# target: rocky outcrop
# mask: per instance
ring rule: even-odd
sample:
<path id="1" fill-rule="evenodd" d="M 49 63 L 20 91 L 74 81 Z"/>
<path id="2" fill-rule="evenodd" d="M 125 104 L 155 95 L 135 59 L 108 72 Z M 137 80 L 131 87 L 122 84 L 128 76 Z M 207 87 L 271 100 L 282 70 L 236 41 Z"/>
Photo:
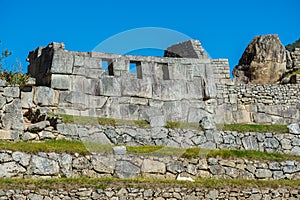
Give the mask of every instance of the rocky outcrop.
<path id="1" fill-rule="evenodd" d="M 285 48 L 282 44 L 278 36 L 279 35 L 261 35 L 263 36 L 258 36 L 253 39 L 244 52 L 240 60 L 238 65 L 234 68 L 233 73 L 236 82 L 240 83 L 263 84 L 273 84 L 279 81 L 283 76 L 286 70 L 287 66 L 287 62 L 286 55 L 287 57 L 287 52 Z"/>

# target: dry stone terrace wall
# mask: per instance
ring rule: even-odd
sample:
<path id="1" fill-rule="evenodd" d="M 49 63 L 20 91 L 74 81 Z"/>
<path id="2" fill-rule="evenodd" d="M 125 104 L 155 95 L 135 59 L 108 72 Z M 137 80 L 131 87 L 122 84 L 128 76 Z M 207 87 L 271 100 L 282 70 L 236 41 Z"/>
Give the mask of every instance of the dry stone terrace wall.
<path id="1" fill-rule="evenodd" d="M 141 155 L 135 154 L 127 154 L 124 146 L 119 146 L 114 149 L 114 154 L 101 154 L 93 153 L 89 155 L 85 155 L 62 153 L 50 153 L 40 152 L 36 154 L 30 154 L 22 152 L 0 151 L 0 178 L 9 178 L 13 177 L 24 178 L 45 178 L 66 177 L 70 178 L 87 177 L 95 178 L 106 177 L 131 178 L 135 178 L 139 176 L 154 178 L 169 179 L 174 179 L 179 170 L 182 171 L 181 176 L 187 177 L 200 178 L 234 179 L 245 179 L 252 180 L 256 179 L 271 180 L 279 180 L 284 179 L 295 180 L 300 179 L 300 161 L 289 160 L 280 162 L 268 161 L 259 161 L 243 159 L 224 159 L 202 156 L 192 159 L 186 159 L 174 156 L 152 156 L 145 154 Z"/>
<path id="2" fill-rule="evenodd" d="M 153 200 L 184 199 L 188 200 L 201 199 L 228 199 L 232 200 L 245 199 L 283 199 L 296 200 L 300 198 L 299 190 L 295 188 L 278 188 L 278 189 L 263 187 L 265 188 L 258 188 L 256 187 L 244 189 L 236 188 L 212 189 L 200 188 L 188 188 L 180 186 L 176 187 L 168 186 L 156 186 L 151 189 L 140 186 L 110 186 L 104 189 L 84 188 L 76 188 L 66 191 L 59 189 L 49 189 L 27 190 L 18 190 L 14 189 L 8 190 L 0 190 L 0 198 L 5 199 L 44 199 L 46 200 L 51 199 L 56 200 L 65 199 L 99 199 L 108 200 L 112 199 L 119 200 L 117 199 L 140 200 L 149 199 Z"/>
<path id="3" fill-rule="evenodd" d="M 53 43 L 45 48 L 39 48 L 29 54 L 29 74 L 37 79 L 37 85 L 44 85 L 53 88 L 58 96 L 58 112 L 75 115 L 100 116 L 113 118 L 130 119 L 145 119 L 151 122 L 149 123 L 161 125 L 165 120 L 172 121 L 178 121 L 197 122 L 204 116 L 213 115 L 216 93 L 214 78 L 214 67 L 229 66 L 226 61 L 219 60 L 188 58 L 147 57 L 139 56 L 123 56 L 119 55 L 95 52 L 86 53 L 84 52 L 75 52 L 64 50 L 63 44 Z M 129 69 L 130 65 L 136 65 L 136 73 L 132 74 Z M 104 69 L 104 63 L 107 63 L 108 69 Z"/>
<path id="4" fill-rule="evenodd" d="M 300 84 L 272 85 L 268 85 L 240 84 L 236 85 L 232 84 L 217 85 L 218 91 L 218 110 L 223 114 L 221 117 L 221 121 L 225 123 L 249 123 L 286 124 L 299 122 L 300 118 Z"/>

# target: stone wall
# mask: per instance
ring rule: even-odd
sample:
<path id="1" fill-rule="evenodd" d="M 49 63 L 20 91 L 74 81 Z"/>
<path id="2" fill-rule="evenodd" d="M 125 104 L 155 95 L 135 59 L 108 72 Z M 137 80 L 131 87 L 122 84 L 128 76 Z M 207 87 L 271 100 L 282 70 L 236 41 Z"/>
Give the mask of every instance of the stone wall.
<path id="1" fill-rule="evenodd" d="M 46 86 L 54 90 L 58 100 L 57 108 L 57 112 L 75 115 L 98 116 L 122 119 L 143 119 L 148 121 L 153 125 L 162 125 L 166 121 L 198 122 L 204 116 L 214 115 L 216 94 L 215 83 L 215 69 L 218 68 L 222 71 L 230 70 L 229 69 L 227 60 L 211 60 L 208 56 L 199 58 L 178 58 L 164 57 L 126 56 L 96 52 L 74 52 L 65 50 L 63 44 L 53 43 L 44 48 L 39 48 L 30 53 L 28 58 L 30 63 L 28 69 L 29 73 L 32 77 L 36 78 L 38 86 Z M 191 51 L 200 52 L 199 47 L 189 40 Z M 130 72 L 130 66 L 136 66 L 136 72 Z M 216 78 L 229 79 L 229 75 L 224 75 L 225 71 L 222 76 Z M 108 65 L 106 69 L 104 65 Z"/>
<path id="2" fill-rule="evenodd" d="M 15 137 L 20 134 L 18 133 L 22 131 L 23 131 L 25 127 L 24 122 L 20 97 L 20 88 L 18 87 L 10 86 L 6 86 L 6 82 L 2 80 L 0 80 L 0 138 L 3 139 L 16 139 Z"/>
<path id="3" fill-rule="evenodd" d="M 42 141 L 50 139 L 64 139 L 87 142 L 92 142 L 102 144 L 118 145 L 122 144 L 130 146 L 145 145 L 159 145 L 177 147 L 197 147 L 209 149 L 230 149 L 255 150 L 265 152 L 275 152 L 289 154 L 300 155 L 300 134 L 284 133 L 280 134 L 276 133 L 264 133 L 246 132 L 226 131 L 208 130 L 204 131 L 183 129 L 172 129 L 160 127 L 150 128 L 143 128 L 132 126 L 111 126 L 89 125 L 65 124 L 61 123 L 58 119 L 54 124 L 50 117 L 49 121 L 43 121 L 32 124 L 26 127 L 24 131 L 17 132 L 11 131 L 6 134 L 6 138 L 1 136 L 1 140 L 16 141 Z M 42 112 L 41 117 L 46 117 Z M 97 125 L 97 120 L 93 122 Z"/>
<path id="4" fill-rule="evenodd" d="M 300 98 L 300 84 L 272 85 L 236 84 L 230 84 L 217 85 L 218 93 L 218 100 L 219 122 L 229 123 L 253 123 L 276 124 L 286 124 L 298 122 L 300 121 L 300 106 L 299 102 Z"/>
<path id="5" fill-rule="evenodd" d="M 41 152 L 35 155 L 22 152 L 16 152 L 0 150 L 0 178 L 10 178 L 14 177 L 23 178 L 45 178 L 64 177 L 73 178 L 86 177 L 97 178 L 104 177 L 135 178 L 139 176 L 154 178 L 174 179 L 179 170 L 182 171 L 181 176 L 187 177 L 200 178 L 234 179 L 243 179 L 252 180 L 256 179 L 273 180 L 279 180 L 284 179 L 295 180 L 300 179 L 300 161 L 288 160 L 280 162 L 270 161 L 259 161 L 243 159 L 225 159 L 209 157 L 204 156 L 208 152 L 202 152 L 203 155 L 193 159 L 186 159 L 174 156 L 153 156 L 145 154 L 127 154 L 124 146 L 118 146 L 113 149 L 115 154 L 100 154 L 94 153 L 87 155 L 60 153 L 49 153 Z"/>
<path id="6" fill-rule="evenodd" d="M 125 56 L 96 52 L 80 52 L 66 51 L 62 43 L 53 43 L 44 48 L 39 48 L 29 54 L 29 73 L 37 79 L 37 87 L 41 95 L 52 94 L 50 101 L 38 104 L 42 106 L 54 106 L 56 112 L 74 115 L 93 116 L 135 120 L 140 119 L 147 120 L 153 126 L 164 126 L 166 121 L 197 122 L 204 116 L 215 116 L 216 123 L 269 123 L 284 124 L 299 122 L 300 117 L 298 101 L 300 97 L 299 92 L 300 84 L 275 85 L 234 84 L 230 77 L 228 59 L 210 59 L 198 41 L 187 41 L 170 47 L 165 51 L 166 57 Z M 130 73 L 130 66 L 136 66 L 136 72 Z M 291 78 L 296 84 L 297 76 Z M 104 63 L 108 63 L 105 69 Z M 39 89 L 43 85 L 47 87 Z"/>
<path id="7" fill-rule="evenodd" d="M 0 198 L 5 199 L 27 199 L 31 200 L 40 199 L 50 200 L 51 199 L 56 200 L 65 199 L 101 199 L 106 200 L 115 199 L 113 200 L 121 199 L 138 200 L 151 199 L 155 200 L 176 199 L 228 199 L 232 200 L 245 199 L 286 199 L 295 200 L 300 198 L 299 190 L 295 188 L 279 188 L 275 189 L 266 187 L 262 188 L 254 187 L 245 189 L 235 188 L 214 189 L 200 188 L 189 188 L 180 186 L 176 187 L 168 186 L 156 186 L 155 188 L 151 189 L 141 186 L 134 186 L 130 187 L 122 186 L 110 186 L 104 189 L 84 188 L 75 188 L 71 190 L 53 189 L 23 190 L 18 190 L 14 189 L 8 190 L 0 190 Z"/>

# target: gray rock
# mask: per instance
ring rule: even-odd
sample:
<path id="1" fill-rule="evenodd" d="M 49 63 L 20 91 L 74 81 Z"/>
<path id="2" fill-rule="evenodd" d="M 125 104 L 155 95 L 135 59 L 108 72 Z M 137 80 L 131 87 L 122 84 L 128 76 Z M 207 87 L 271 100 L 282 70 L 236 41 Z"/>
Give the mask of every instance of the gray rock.
<path id="1" fill-rule="evenodd" d="M 116 164 L 115 172 L 117 177 L 120 178 L 133 178 L 137 177 L 140 173 L 140 168 L 137 166 L 128 161 L 118 161 Z"/>
<path id="2" fill-rule="evenodd" d="M 23 166 L 25 167 L 28 166 L 31 158 L 31 155 L 21 152 L 13 152 L 12 156 L 13 160 L 17 162 Z"/>
<path id="3" fill-rule="evenodd" d="M 4 128 L 8 130 L 8 129 L 19 130 L 21 131 L 25 129 L 24 121 L 22 113 L 18 112 L 14 112 L 16 113 L 6 113 L 2 118 L 2 124 Z"/>
<path id="4" fill-rule="evenodd" d="M 289 130 L 289 133 L 293 134 L 298 135 L 300 134 L 299 124 L 297 123 L 293 123 L 287 126 Z"/>
<path id="5" fill-rule="evenodd" d="M 12 131 L 10 130 L 1 130 L 0 128 L 0 140 L 13 140 L 12 133 Z"/>
<path id="6" fill-rule="evenodd" d="M 38 136 L 37 134 L 28 132 L 25 132 L 22 136 L 22 138 L 20 138 L 24 141 L 27 141 L 36 139 Z"/>
<path id="7" fill-rule="evenodd" d="M 59 167 L 58 162 L 55 161 L 50 159 L 34 155 L 33 154 L 29 167 L 29 174 L 34 175 L 34 174 L 39 175 L 58 175 L 59 171 Z"/>
<path id="8" fill-rule="evenodd" d="M 270 148 L 277 149 L 279 146 L 279 142 L 274 138 L 267 138 L 265 141 L 265 147 Z"/>
<path id="9" fill-rule="evenodd" d="M 57 124 L 57 131 L 61 134 L 67 136 L 77 136 L 78 138 L 78 128 L 76 124 Z"/>
<path id="10" fill-rule="evenodd" d="M 159 161 L 155 161 L 150 159 L 144 159 L 144 161 L 143 161 L 141 169 L 142 173 L 157 173 L 164 174 L 166 171 L 166 167 L 164 163 Z"/>
<path id="11" fill-rule="evenodd" d="M 249 137 L 245 137 L 242 139 L 242 143 L 245 149 L 248 150 L 256 150 L 260 149 L 258 147 L 258 143 L 255 137 L 251 136 L 247 136 Z"/>
<path id="12" fill-rule="evenodd" d="M 202 118 L 199 122 L 200 127 L 204 130 L 214 130 L 216 129 L 214 119 L 212 117 L 206 116 Z"/>
<path id="13" fill-rule="evenodd" d="M 217 165 L 218 163 L 218 159 L 211 157 L 212 158 L 208 158 L 208 163 L 211 165 Z"/>
<path id="14" fill-rule="evenodd" d="M 3 107 L 6 103 L 6 98 L 0 95 L 0 109 L 4 108 Z M 0 78 L 0 80 L 1 80 L 1 79 Z"/>
<path id="15" fill-rule="evenodd" d="M 126 148 L 126 146 L 115 146 L 114 148 L 113 146 L 113 151 L 114 155 L 125 155 L 127 153 Z"/>
<path id="16" fill-rule="evenodd" d="M 196 136 L 191 139 L 194 143 L 196 145 L 200 145 L 198 144 L 205 143 L 206 142 L 206 138 L 207 137 L 203 136 L 199 135 L 201 136 Z"/>
<path id="17" fill-rule="evenodd" d="M 61 168 L 61 171 L 65 177 L 72 177 L 72 161 L 73 157 L 71 155 L 64 153 L 63 153 L 59 159 L 59 164 Z"/>
<path id="18" fill-rule="evenodd" d="M 113 174 L 115 167 L 115 162 L 116 162 L 114 158 L 105 156 L 93 156 L 92 159 L 92 165 L 94 170 L 100 173 L 104 173 Z"/>
<path id="19" fill-rule="evenodd" d="M 162 127 L 166 126 L 166 119 L 164 115 L 159 115 L 161 116 L 154 116 L 150 117 L 149 122 L 150 122 L 150 126 L 153 127 Z"/>
<path id="20" fill-rule="evenodd" d="M 286 173 L 290 173 L 288 174 L 294 173 L 300 171 L 300 169 L 293 165 L 288 165 L 283 167 L 283 172 Z"/>
<path id="21" fill-rule="evenodd" d="M 80 158 L 75 158 L 73 161 L 73 168 L 78 169 L 89 169 L 90 165 L 90 162 L 84 157 L 78 157 Z"/>
<path id="22" fill-rule="evenodd" d="M 17 174 L 26 172 L 26 169 L 21 166 L 15 162 L 5 162 L 7 163 L 0 164 L 0 178 L 10 178 L 16 176 Z"/>
<path id="23" fill-rule="evenodd" d="M 206 142 L 202 144 L 199 145 L 200 148 L 211 149 L 216 149 L 216 143 L 208 141 L 209 142 Z"/>
<path id="24" fill-rule="evenodd" d="M 22 108 L 28 108 L 26 109 L 32 108 L 34 104 L 33 103 L 33 91 L 29 91 L 31 92 L 21 92 L 21 102 Z"/>
<path id="25" fill-rule="evenodd" d="M 217 190 L 210 190 L 205 196 L 205 198 L 210 199 L 218 199 L 219 193 L 219 191 Z"/>
<path id="26" fill-rule="evenodd" d="M 9 97 L 16 98 L 20 97 L 20 88 L 18 87 L 8 87 L 10 86 L 4 88 L 4 93 L 2 94 L 6 97 Z"/>
<path id="27" fill-rule="evenodd" d="M 272 176 L 272 172 L 270 170 L 266 169 L 257 169 L 255 173 L 255 175 L 257 178 L 261 178 L 265 179 L 273 177 Z"/>
<path id="28" fill-rule="evenodd" d="M 5 152 L 1 153 L 0 154 L 0 163 L 2 163 L 12 161 L 12 156 L 7 153 L 3 153 Z"/>
<path id="29" fill-rule="evenodd" d="M 0 79 L 0 87 L 5 87 L 6 85 L 6 80 Z"/>
<path id="30" fill-rule="evenodd" d="M 45 106 L 54 106 L 55 104 L 55 93 L 53 89 L 48 87 L 40 86 L 38 87 L 36 87 L 35 90 L 34 102 L 36 105 Z"/>
<path id="31" fill-rule="evenodd" d="M 300 156 L 300 147 L 298 146 L 294 146 L 291 151 L 292 154 Z"/>
<path id="32" fill-rule="evenodd" d="M 211 165 L 213 166 L 209 166 L 209 168 L 210 172 L 214 175 L 224 175 L 225 174 L 225 170 L 222 166 L 216 165 Z"/>
<path id="33" fill-rule="evenodd" d="M 70 87 L 71 80 L 69 75 L 56 74 L 52 74 L 51 79 L 52 77 L 51 84 L 51 88 L 62 90 L 66 90 L 71 88 Z"/>
<path id="34" fill-rule="evenodd" d="M 43 121 L 33 124 L 31 124 L 31 125 L 27 127 L 27 130 L 30 132 L 34 132 L 34 133 L 38 132 L 42 130 L 48 126 L 50 126 L 50 122 L 48 121 Z"/>
<path id="35" fill-rule="evenodd" d="M 42 195 L 36 194 L 31 193 L 31 195 L 30 193 L 27 197 L 28 200 L 40 200 L 44 199 Z"/>
<path id="36" fill-rule="evenodd" d="M 71 74 L 72 72 L 73 65 L 74 61 L 74 56 L 70 53 L 64 52 L 66 51 L 59 50 L 57 52 L 56 50 L 53 56 L 52 64 L 51 69 L 51 73 L 58 74 Z"/>
<path id="37" fill-rule="evenodd" d="M 55 139 L 56 137 L 52 132 L 48 131 L 42 131 L 38 133 L 39 137 L 41 140 L 48 139 Z"/>
<path id="38" fill-rule="evenodd" d="M 184 168 L 183 163 L 182 163 L 178 161 L 172 161 L 168 163 L 167 166 L 167 171 L 168 171 L 174 174 L 177 174 L 178 170 L 179 171 L 183 172 L 184 170 Z"/>

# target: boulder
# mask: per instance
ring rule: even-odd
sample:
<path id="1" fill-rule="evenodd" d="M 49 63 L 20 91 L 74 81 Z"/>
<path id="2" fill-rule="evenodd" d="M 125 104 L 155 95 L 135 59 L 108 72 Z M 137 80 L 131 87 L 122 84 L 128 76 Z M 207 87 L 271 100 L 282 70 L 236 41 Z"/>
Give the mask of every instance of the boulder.
<path id="1" fill-rule="evenodd" d="M 288 130 L 289 128 L 289 133 L 299 135 L 300 133 L 299 124 L 297 123 L 293 123 L 287 126 Z"/>
<path id="2" fill-rule="evenodd" d="M 281 80 L 286 70 L 287 61 L 286 58 L 287 51 L 285 49 L 277 35 L 269 34 L 271 35 L 264 35 L 255 37 L 247 47 L 239 61 L 238 65 L 233 69 L 233 76 L 235 77 L 235 81 L 239 83 L 264 84 L 273 84 Z"/>

